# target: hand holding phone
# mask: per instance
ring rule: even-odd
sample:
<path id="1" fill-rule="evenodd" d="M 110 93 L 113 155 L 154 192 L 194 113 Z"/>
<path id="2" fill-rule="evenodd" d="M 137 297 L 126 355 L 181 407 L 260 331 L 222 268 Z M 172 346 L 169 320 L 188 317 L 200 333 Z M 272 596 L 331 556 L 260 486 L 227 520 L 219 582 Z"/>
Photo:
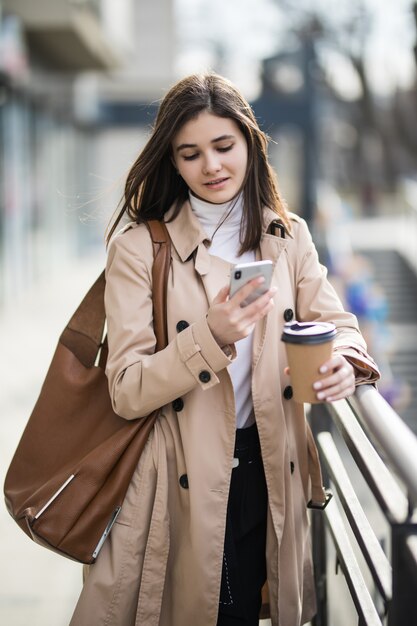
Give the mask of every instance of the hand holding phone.
<path id="1" fill-rule="evenodd" d="M 268 291 L 270 287 L 272 276 L 272 270 L 273 266 L 272 261 L 266 260 L 239 264 L 234 266 L 231 273 L 230 290 L 229 296 L 230 298 L 249 281 L 261 276 L 265 278 L 264 282 L 251 292 L 249 296 L 241 303 L 241 306 L 246 306 Z"/>
<path id="2" fill-rule="evenodd" d="M 273 265 L 271 261 L 263 261 L 253 263 L 239 264 L 232 268 L 230 285 L 222 288 L 216 296 L 210 306 L 207 315 L 207 323 L 215 339 L 220 347 L 232 344 L 248 336 L 253 330 L 257 322 L 268 314 L 274 306 L 273 297 L 276 292 L 276 287 L 270 288 Z M 261 299 L 260 306 L 255 305 L 248 307 L 247 305 L 259 298 L 266 293 Z M 265 279 L 259 283 L 256 279 L 261 276 Z M 236 292 L 242 288 L 242 293 L 236 296 Z"/>

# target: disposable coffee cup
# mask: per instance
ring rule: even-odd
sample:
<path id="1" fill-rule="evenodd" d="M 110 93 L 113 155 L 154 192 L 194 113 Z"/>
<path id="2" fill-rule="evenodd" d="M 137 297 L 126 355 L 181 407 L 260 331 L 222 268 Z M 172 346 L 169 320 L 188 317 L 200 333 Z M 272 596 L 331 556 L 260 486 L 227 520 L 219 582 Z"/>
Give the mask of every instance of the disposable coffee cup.
<path id="1" fill-rule="evenodd" d="M 321 374 L 318 369 L 332 356 L 333 340 L 336 334 L 336 328 L 334 324 L 325 322 L 294 322 L 285 324 L 281 339 L 285 343 L 294 400 L 301 403 L 320 403 L 316 396 L 316 392 L 313 388 L 313 383 L 325 377 L 329 373 Z"/>

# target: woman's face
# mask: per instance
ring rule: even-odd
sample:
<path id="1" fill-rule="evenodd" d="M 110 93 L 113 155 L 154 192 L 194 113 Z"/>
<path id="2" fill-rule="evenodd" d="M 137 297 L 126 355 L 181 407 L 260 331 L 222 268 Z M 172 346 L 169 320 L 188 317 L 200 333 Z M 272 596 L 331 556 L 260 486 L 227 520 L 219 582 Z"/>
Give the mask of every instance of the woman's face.
<path id="1" fill-rule="evenodd" d="M 238 194 L 242 187 L 246 172 L 248 156 L 248 150 L 245 137 L 233 119 L 219 117 L 204 110 L 195 118 L 187 122 L 174 137 L 172 144 L 173 158 L 176 168 L 194 195 L 206 201 L 218 204 L 230 201 Z"/>

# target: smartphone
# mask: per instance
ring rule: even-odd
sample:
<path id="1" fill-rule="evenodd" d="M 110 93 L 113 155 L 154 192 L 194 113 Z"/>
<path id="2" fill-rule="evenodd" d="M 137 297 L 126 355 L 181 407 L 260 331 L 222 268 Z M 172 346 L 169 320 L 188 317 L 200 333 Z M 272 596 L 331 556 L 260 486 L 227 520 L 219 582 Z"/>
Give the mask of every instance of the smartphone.
<path id="1" fill-rule="evenodd" d="M 246 306 L 255 300 L 264 293 L 269 290 L 271 284 L 273 263 L 269 260 L 238 264 L 232 269 L 230 285 L 230 292 L 229 297 L 231 297 L 249 281 L 260 276 L 264 277 L 265 281 L 257 288 L 243 301 L 241 306 Z"/>

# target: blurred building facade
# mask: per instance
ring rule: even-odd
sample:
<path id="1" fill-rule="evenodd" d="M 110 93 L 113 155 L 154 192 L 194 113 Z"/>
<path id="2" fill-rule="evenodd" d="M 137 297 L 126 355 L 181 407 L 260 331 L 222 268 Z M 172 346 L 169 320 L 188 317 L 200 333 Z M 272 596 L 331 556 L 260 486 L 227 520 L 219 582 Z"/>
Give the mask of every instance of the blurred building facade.
<path id="1" fill-rule="evenodd" d="M 106 224 L 119 199 L 122 178 L 129 162 L 138 151 L 146 130 L 119 127 L 118 118 L 134 107 L 145 105 L 159 97 L 172 79 L 173 48 L 175 44 L 171 0 L 155 0 L 151 3 L 132 0 L 45 0 L 0 0 L 0 306 L 13 301 L 38 280 L 61 271 L 65 262 L 102 242 Z M 150 122 L 144 115 L 143 126 Z"/>

